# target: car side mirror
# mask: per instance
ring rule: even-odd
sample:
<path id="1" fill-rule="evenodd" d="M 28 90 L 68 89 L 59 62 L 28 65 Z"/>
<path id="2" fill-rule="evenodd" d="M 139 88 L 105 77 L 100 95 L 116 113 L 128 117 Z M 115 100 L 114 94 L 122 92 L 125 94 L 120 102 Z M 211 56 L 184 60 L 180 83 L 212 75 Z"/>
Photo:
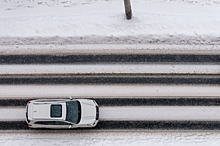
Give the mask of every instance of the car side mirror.
<path id="1" fill-rule="evenodd" d="M 69 129 L 72 127 L 70 124 Z"/>
<path id="2" fill-rule="evenodd" d="M 70 95 L 70 100 L 72 100 L 72 97 Z"/>

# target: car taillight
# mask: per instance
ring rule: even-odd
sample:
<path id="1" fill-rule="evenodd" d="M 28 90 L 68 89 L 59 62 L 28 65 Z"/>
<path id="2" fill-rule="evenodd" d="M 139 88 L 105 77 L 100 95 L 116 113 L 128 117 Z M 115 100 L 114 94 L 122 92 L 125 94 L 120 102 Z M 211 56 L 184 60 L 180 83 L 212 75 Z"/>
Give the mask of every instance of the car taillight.
<path id="1" fill-rule="evenodd" d="M 27 122 L 26 122 L 29 127 L 32 126 L 32 125 Z"/>
<path id="2" fill-rule="evenodd" d="M 28 100 L 27 103 L 30 103 L 31 101 L 32 100 Z"/>

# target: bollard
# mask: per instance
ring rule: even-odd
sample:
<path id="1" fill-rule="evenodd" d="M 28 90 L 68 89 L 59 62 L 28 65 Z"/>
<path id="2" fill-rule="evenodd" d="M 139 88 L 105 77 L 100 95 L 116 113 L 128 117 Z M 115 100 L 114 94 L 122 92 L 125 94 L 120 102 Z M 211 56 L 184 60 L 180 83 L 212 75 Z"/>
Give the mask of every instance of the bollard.
<path id="1" fill-rule="evenodd" d="M 130 0 L 124 0 L 125 10 L 126 15 L 126 19 L 129 20 L 132 18 L 132 13 Z"/>

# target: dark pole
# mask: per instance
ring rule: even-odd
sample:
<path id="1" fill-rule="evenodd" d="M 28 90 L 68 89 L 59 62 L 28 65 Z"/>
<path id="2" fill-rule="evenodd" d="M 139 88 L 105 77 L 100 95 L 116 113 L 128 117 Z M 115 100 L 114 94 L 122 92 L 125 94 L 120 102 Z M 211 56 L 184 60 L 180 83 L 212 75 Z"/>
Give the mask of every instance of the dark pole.
<path id="1" fill-rule="evenodd" d="M 130 0 L 124 0 L 125 10 L 127 20 L 130 20 L 132 17 L 132 13 Z"/>

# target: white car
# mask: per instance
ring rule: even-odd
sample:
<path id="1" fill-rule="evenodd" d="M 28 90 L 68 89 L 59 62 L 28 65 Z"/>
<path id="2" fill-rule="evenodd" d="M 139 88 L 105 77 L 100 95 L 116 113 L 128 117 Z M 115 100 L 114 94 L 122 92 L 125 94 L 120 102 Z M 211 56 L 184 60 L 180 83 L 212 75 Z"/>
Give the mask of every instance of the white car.
<path id="1" fill-rule="evenodd" d="M 88 127 L 94 127 L 97 125 L 99 117 L 99 109 L 98 105 L 94 100 L 86 99 L 72 99 L 70 96 L 70 99 L 44 99 L 32 100 L 28 101 L 26 108 L 26 120 L 28 127 L 33 128 L 53 128 L 57 129 L 61 128 L 65 129 L 69 128 Z"/>

